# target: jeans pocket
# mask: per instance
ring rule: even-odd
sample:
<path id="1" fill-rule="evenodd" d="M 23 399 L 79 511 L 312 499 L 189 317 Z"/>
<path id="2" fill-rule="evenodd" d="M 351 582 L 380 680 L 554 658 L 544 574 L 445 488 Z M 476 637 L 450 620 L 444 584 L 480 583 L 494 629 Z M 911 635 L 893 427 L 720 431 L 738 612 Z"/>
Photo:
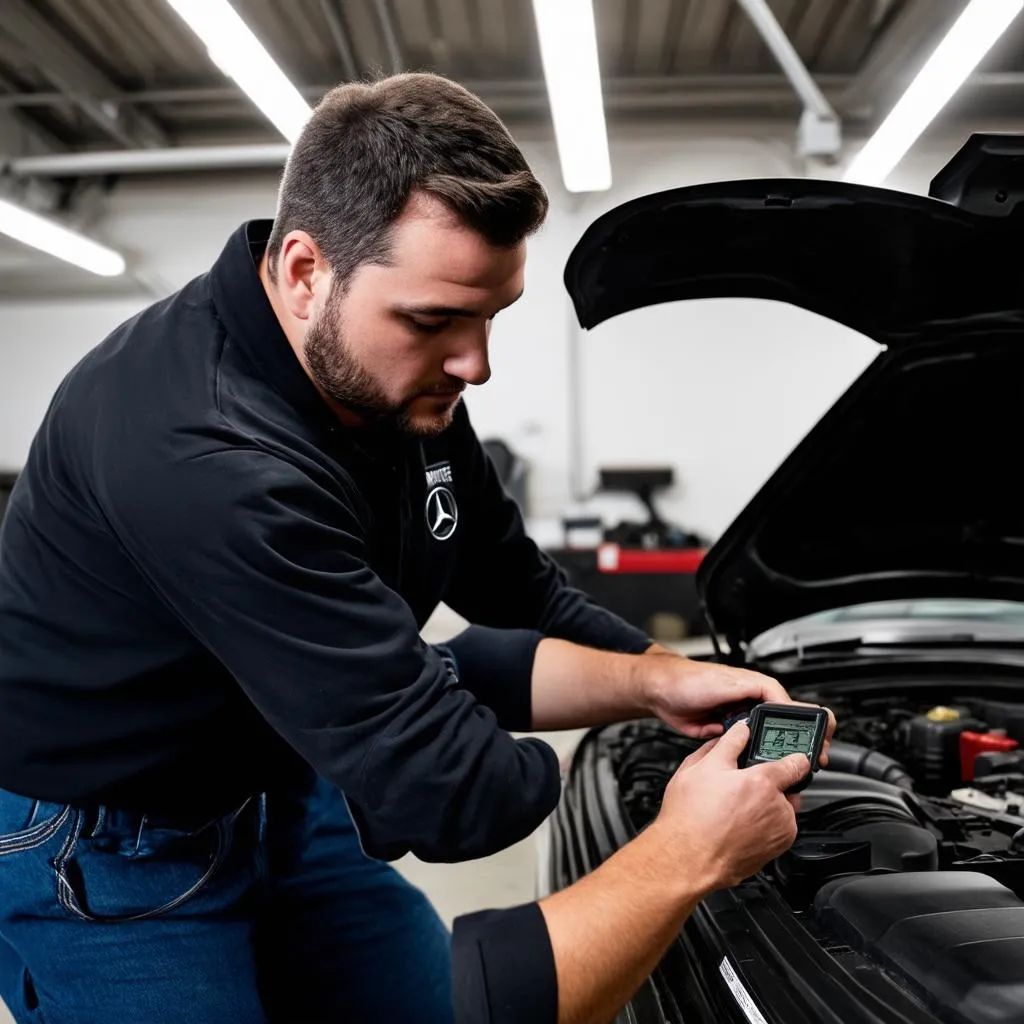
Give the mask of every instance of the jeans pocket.
<path id="1" fill-rule="evenodd" d="M 118 923 L 144 920 L 168 914 L 198 895 L 218 872 L 231 850 L 235 823 L 250 802 L 196 830 L 151 825 L 145 815 L 115 815 L 101 808 L 96 828 L 86 828 L 86 813 L 78 810 L 67 840 L 54 860 L 59 903 L 69 913 L 82 920 L 100 923 Z"/>
<path id="2" fill-rule="evenodd" d="M 55 836 L 71 819 L 74 813 L 70 806 L 35 800 L 0 790 L 0 857 L 27 851 L 42 846 Z"/>

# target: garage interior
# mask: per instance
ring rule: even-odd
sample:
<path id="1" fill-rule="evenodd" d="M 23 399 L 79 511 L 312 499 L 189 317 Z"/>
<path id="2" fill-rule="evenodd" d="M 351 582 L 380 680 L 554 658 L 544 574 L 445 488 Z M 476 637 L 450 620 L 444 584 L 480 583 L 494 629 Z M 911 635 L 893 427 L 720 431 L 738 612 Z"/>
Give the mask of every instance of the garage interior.
<path id="1" fill-rule="evenodd" d="M 312 105 L 334 85 L 400 71 L 433 70 L 465 84 L 502 117 L 550 194 L 549 221 L 530 243 L 525 298 L 495 321 L 491 342 L 493 379 L 466 399 L 478 434 L 487 440 L 537 542 L 561 560 L 572 579 L 627 618 L 685 652 L 709 651 L 692 579 L 701 557 L 808 430 L 873 359 L 877 346 L 844 326 L 786 304 L 727 298 L 655 305 L 582 331 L 562 282 L 567 257 L 589 223 L 625 201 L 663 189 L 740 178 L 850 179 L 926 196 L 932 178 L 973 133 L 1024 132 L 1024 18 L 1010 18 L 949 98 L 875 180 L 853 179 L 858 155 L 971 5 L 964 0 L 596 0 L 567 5 L 593 15 L 604 137 L 582 162 L 553 113 L 551 60 L 571 59 L 552 43 L 547 69 L 532 0 L 231 0 L 230 8 L 264 48 L 298 100 Z M 0 513 L 46 407 L 65 373 L 115 326 L 206 270 L 240 222 L 274 214 L 275 190 L 290 145 L 282 130 L 223 68 L 169 0 L 0 0 Z M 536 895 L 543 839 L 539 834 L 492 858 L 452 867 L 404 859 L 399 867 L 427 890 L 446 921 L 477 908 L 515 905 Z M 20 242 L 13 209 L 57 221 L 114 253 L 114 264 L 96 273 Z M 423 634 L 430 642 L 452 636 L 462 621 L 442 607 Z M 580 733 L 544 734 L 568 759 Z"/>

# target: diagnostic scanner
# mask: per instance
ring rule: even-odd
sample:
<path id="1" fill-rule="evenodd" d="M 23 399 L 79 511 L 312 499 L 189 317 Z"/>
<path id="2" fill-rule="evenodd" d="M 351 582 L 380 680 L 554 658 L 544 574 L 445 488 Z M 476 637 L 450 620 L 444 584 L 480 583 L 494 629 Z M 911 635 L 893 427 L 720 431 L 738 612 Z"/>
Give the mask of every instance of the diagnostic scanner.
<path id="1" fill-rule="evenodd" d="M 828 729 L 829 714 L 826 708 L 780 703 L 762 703 L 736 717 L 734 721 L 746 720 L 750 733 L 747 745 L 741 754 L 738 763 L 741 768 L 774 761 L 794 753 L 802 753 L 810 759 L 811 771 L 786 792 L 791 793 L 799 792 L 809 784 L 813 772 L 817 772 Z"/>

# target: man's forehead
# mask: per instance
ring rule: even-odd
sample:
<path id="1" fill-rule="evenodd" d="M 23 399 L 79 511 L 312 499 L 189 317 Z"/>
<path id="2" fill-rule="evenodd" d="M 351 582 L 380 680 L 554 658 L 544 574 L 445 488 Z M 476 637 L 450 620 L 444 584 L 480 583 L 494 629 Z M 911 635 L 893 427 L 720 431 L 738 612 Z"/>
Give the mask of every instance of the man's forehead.
<path id="1" fill-rule="evenodd" d="M 476 250 L 458 246 L 449 246 L 436 249 L 411 246 L 400 252 L 396 250 L 387 274 L 389 286 L 406 303 L 426 303 L 474 308 L 492 306 L 499 309 L 515 301 L 523 291 L 524 273 L 524 254 L 505 250 Z"/>
<path id="2" fill-rule="evenodd" d="M 485 237 L 464 223 L 439 200 L 428 196 L 411 199 L 393 226 L 391 239 L 392 259 L 395 266 L 458 283 L 487 288 L 501 288 L 518 275 L 520 280 L 525 259 L 525 242 L 509 247 L 492 245 Z"/>

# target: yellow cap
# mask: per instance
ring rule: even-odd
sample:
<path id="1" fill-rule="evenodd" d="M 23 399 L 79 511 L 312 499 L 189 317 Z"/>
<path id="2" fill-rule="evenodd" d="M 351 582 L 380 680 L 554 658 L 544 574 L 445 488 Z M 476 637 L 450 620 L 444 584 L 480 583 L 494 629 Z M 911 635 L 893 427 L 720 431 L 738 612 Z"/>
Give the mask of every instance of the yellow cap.
<path id="1" fill-rule="evenodd" d="M 936 706 L 927 712 L 926 717 L 930 720 L 936 722 L 946 722 L 958 720 L 961 716 L 960 712 L 953 708 L 945 706 Z"/>

